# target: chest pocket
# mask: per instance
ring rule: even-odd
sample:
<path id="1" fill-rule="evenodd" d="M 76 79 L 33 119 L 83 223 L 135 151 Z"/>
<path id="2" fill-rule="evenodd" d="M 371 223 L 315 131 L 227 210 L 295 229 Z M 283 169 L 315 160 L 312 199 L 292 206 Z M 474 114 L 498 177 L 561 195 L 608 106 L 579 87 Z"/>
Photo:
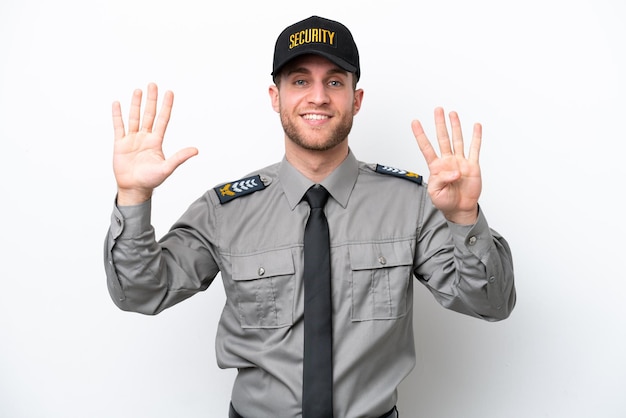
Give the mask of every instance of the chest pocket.
<path id="1" fill-rule="evenodd" d="M 352 276 L 351 286 L 352 290 L 352 321 L 387 320 L 402 317 L 407 313 L 408 308 L 407 303 L 410 283 L 413 260 L 412 241 L 403 241 L 401 242 L 354 244 L 349 245 L 350 261 Z"/>
<path id="2" fill-rule="evenodd" d="M 293 321 L 295 274 L 295 270 L 292 252 L 290 249 L 286 249 L 245 256 L 232 256 L 232 277 L 235 283 L 237 303 L 242 328 L 278 328 L 292 325 Z"/>

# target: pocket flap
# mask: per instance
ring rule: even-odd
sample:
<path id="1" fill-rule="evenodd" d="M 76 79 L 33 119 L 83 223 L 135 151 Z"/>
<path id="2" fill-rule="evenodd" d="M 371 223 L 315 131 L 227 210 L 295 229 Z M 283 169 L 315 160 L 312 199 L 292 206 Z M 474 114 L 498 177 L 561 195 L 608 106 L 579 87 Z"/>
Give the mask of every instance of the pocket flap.
<path id="1" fill-rule="evenodd" d="M 413 261 L 413 251 L 411 241 L 400 241 L 398 242 L 368 243 L 354 244 L 349 245 L 350 261 L 352 270 L 366 270 L 375 269 L 405 265 L 412 265 Z"/>
<path id="2" fill-rule="evenodd" d="M 290 249 L 283 250 L 275 250 L 257 254 L 241 256 L 232 256 L 232 276 L 233 280 L 238 281 L 252 280 L 283 275 L 294 275 L 295 269 L 292 254 Z"/>

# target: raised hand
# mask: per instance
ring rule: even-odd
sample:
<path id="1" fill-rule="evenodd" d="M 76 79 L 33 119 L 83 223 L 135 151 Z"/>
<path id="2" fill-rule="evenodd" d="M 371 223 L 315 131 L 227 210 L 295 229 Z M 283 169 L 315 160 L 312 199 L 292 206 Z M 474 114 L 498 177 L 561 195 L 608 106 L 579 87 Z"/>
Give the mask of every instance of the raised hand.
<path id="1" fill-rule="evenodd" d="M 482 126 L 478 123 L 474 124 L 472 141 L 469 150 L 469 157 L 465 158 L 464 144 L 459 117 L 456 112 L 450 112 L 449 116 L 452 133 L 452 140 L 449 136 L 443 108 L 437 107 L 434 112 L 437 137 L 441 154 L 439 157 L 427 137 L 420 122 L 416 119 L 412 123 L 412 129 L 420 149 L 429 167 L 430 175 L 428 186 L 428 191 L 433 203 L 444 215 L 448 220 L 460 224 L 474 224 L 478 214 L 478 200 L 482 187 L 482 183 L 479 162 L 479 156 L 482 134 Z"/>
<path id="2" fill-rule="evenodd" d="M 118 189 L 117 204 L 122 205 L 132 205 L 144 202 L 150 198 L 154 189 L 170 176 L 177 167 L 199 152 L 196 148 L 191 147 L 180 150 L 170 157 L 165 159 L 162 149 L 162 144 L 169 121 L 173 104 L 173 94 L 170 90 L 165 93 L 160 112 L 156 115 L 158 95 L 158 89 L 156 84 L 150 83 L 147 89 L 147 98 L 142 120 L 140 117 L 143 92 L 139 89 L 135 90 L 132 97 L 128 123 L 128 132 L 126 132 L 119 102 L 114 102 L 112 108 L 112 115 L 114 131 L 114 150 L 113 167 Z"/>

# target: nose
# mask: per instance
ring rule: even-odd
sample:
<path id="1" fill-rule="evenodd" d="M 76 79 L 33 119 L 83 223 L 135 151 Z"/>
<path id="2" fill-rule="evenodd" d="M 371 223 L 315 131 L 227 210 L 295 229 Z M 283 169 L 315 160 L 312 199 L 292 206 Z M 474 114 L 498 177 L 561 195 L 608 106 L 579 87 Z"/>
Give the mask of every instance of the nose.
<path id="1" fill-rule="evenodd" d="M 327 104 L 329 101 L 329 96 L 326 87 L 325 83 L 321 82 L 315 82 L 309 90 L 308 99 L 311 104 L 320 105 Z"/>

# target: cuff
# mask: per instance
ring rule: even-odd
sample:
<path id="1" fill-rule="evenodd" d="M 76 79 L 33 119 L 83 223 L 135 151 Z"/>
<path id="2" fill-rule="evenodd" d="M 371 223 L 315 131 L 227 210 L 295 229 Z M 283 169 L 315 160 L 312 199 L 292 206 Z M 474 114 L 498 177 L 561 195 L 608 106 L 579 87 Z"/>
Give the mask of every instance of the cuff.
<path id="1" fill-rule="evenodd" d="M 111 234 L 113 239 L 124 238 L 131 238 L 137 236 L 151 227 L 151 199 L 138 205 L 126 206 L 119 206 L 115 203 L 111 218 Z"/>
<path id="2" fill-rule="evenodd" d="M 483 255 L 488 253 L 493 241 L 492 235 L 486 219 L 480 207 L 477 220 L 473 225 L 460 225 L 450 222 L 448 224 L 453 240 L 455 247 L 459 249 L 463 252 L 475 254 L 479 259 L 483 259 Z"/>

